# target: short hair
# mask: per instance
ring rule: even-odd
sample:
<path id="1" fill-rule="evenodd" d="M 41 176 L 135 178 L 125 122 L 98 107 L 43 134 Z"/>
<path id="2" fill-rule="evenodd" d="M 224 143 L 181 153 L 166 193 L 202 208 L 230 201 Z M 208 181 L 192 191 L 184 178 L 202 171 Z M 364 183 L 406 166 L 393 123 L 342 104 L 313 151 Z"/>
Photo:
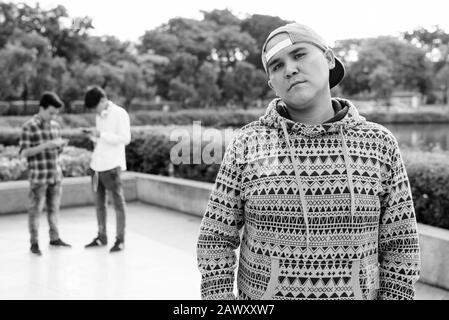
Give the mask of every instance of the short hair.
<path id="1" fill-rule="evenodd" d="M 63 107 L 64 104 L 63 103 L 56 93 L 49 91 L 42 93 L 42 95 L 39 104 L 43 109 L 47 109 L 50 106 L 52 106 L 58 109 Z"/>
<path id="2" fill-rule="evenodd" d="M 93 86 L 88 88 L 85 94 L 84 103 L 86 108 L 91 109 L 95 108 L 98 104 L 102 98 L 107 98 L 106 92 L 99 86 Z"/>

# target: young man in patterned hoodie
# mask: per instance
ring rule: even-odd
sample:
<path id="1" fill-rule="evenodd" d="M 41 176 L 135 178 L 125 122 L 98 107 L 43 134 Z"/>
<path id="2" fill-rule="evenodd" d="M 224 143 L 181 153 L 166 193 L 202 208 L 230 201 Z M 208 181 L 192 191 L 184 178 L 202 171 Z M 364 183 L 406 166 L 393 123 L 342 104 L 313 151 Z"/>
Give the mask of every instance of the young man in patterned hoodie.
<path id="1" fill-rule="evenodd" d="M 269 35 L 262 48 L 262 60 L 269 79 L 268 83 L 278 97 L 270 103 L 264 116 L 242 128 L 228 146 L 201 224 L 197 250 L 199 268 L 202 274 L 201 294 L 204 299 L 413 299 L 420 270 L 420 257 L 417 226 L 409 183 L 396 139 L 387 129 L 380 125 L 365 120 L 350 101 L 331 97 L 330 90 L 343 79 L 345 71 L 343 65 L 315 31 L 301 24 L 288 24 L 275 30 Z M 236 297 L 234 293 L 235 269 L 237 265 L 236 251 L 239 247 Z"/>

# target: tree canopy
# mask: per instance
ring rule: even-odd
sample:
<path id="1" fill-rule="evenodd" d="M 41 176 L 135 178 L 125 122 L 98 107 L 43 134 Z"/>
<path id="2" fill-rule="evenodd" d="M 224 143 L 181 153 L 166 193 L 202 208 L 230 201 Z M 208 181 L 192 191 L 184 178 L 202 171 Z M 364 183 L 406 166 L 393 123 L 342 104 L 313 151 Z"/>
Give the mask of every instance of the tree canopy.
<path id="1" fill-rule="evenodd" d="M 71 17 L 65 8 L 60 5 L 48 10 L 32 5 L 0 2 L 0 100 L 36 100 L 44 90 L 56 90 L 69 107 L 72 101 L 81 99 L 86 86 L 97 84 L 105 87 L 112 97 L 127 107 L 138 101 L 152 101 L 155 96 L 174 101 L 185 107 L 208 107 L 232 103 L 246 108 L 269 96 L 270 92 L 260 58 L 260 50 L 267 35 L 275 28 L 289 22 L 278 17 L 254 14 L 240 19 L 229 10 L 202 11 L 202 20 L 176 17 L 151 30 L 142 30 L 142 35 L 137 43 L 122 41 L 111 35 L 101 37 L 89 35 L 95 23 L 88 17 Z M 388 100 L 394 90 L 415 91 L 446 103 L 449 96 L 449 34 L 436 26 L 432 31 L 421 28 L 403 33 L 402 38 L 382 37 L 363 39 L 343 39 L 335 42 L 334 51 L 345 63 L 347 74 L 338 91 L 346 95 L 363 95 L 374 98 Z M 438 96 L 437 91 L 445 94 Z"/>

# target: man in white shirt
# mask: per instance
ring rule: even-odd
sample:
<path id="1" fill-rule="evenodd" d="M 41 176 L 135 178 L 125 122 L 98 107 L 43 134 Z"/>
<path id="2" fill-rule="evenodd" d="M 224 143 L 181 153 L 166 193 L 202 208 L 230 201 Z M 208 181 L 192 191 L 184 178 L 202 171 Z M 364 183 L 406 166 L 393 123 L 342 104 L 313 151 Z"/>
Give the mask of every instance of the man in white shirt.
<path id="1" fill-rule="evenodd" d="M 84 247 L 89 248 L 107 245 L 106 214 L 106 190 L 110 190 L 112 194 L 114 208 L 116 213 L 116 241 L 110 252 L 121 251 L 124 247 L 125 225 L 125 201 L 121 178 L 121 172 L 126 170 L 126 165 L 125 146 L 130 143 L 131 137 L 129 116 L 125 109 L 108 100 L 106 93 L 100 86 L 95 86 L 88 88 L 85 97 L 85 107 L 96 112 L 96 129 L 83 129 L 84 133 L 89 134 L 90 138 L 94 141 L 95 145 L 90 166 L 92 179 L 92 186 L 96 207 L 98 226 L 98 235 L 93 241 Z"/>

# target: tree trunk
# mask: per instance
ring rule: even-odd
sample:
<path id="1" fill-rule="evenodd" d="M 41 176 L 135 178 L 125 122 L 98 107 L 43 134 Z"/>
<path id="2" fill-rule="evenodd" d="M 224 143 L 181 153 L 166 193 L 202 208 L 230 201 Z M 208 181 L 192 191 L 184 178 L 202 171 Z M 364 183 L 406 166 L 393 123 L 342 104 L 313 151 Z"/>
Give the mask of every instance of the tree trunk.
<path id="1" fill-rule="evenodd" d="M 446 87 L 446 90 L 445 101 L 446 99 L 445 104 L 448 105 L 449 105 L 449 87 Z"/>
<path id="2" fill-rule="evenodd" d="M 26 115 L 27 115 L 27 108 L 28 92 L 28 87 L 26 83 L 27 82 L 25 82 L 21 97 L 23 102 L 24 109 L 23 110 L 23 114 Z"/>

